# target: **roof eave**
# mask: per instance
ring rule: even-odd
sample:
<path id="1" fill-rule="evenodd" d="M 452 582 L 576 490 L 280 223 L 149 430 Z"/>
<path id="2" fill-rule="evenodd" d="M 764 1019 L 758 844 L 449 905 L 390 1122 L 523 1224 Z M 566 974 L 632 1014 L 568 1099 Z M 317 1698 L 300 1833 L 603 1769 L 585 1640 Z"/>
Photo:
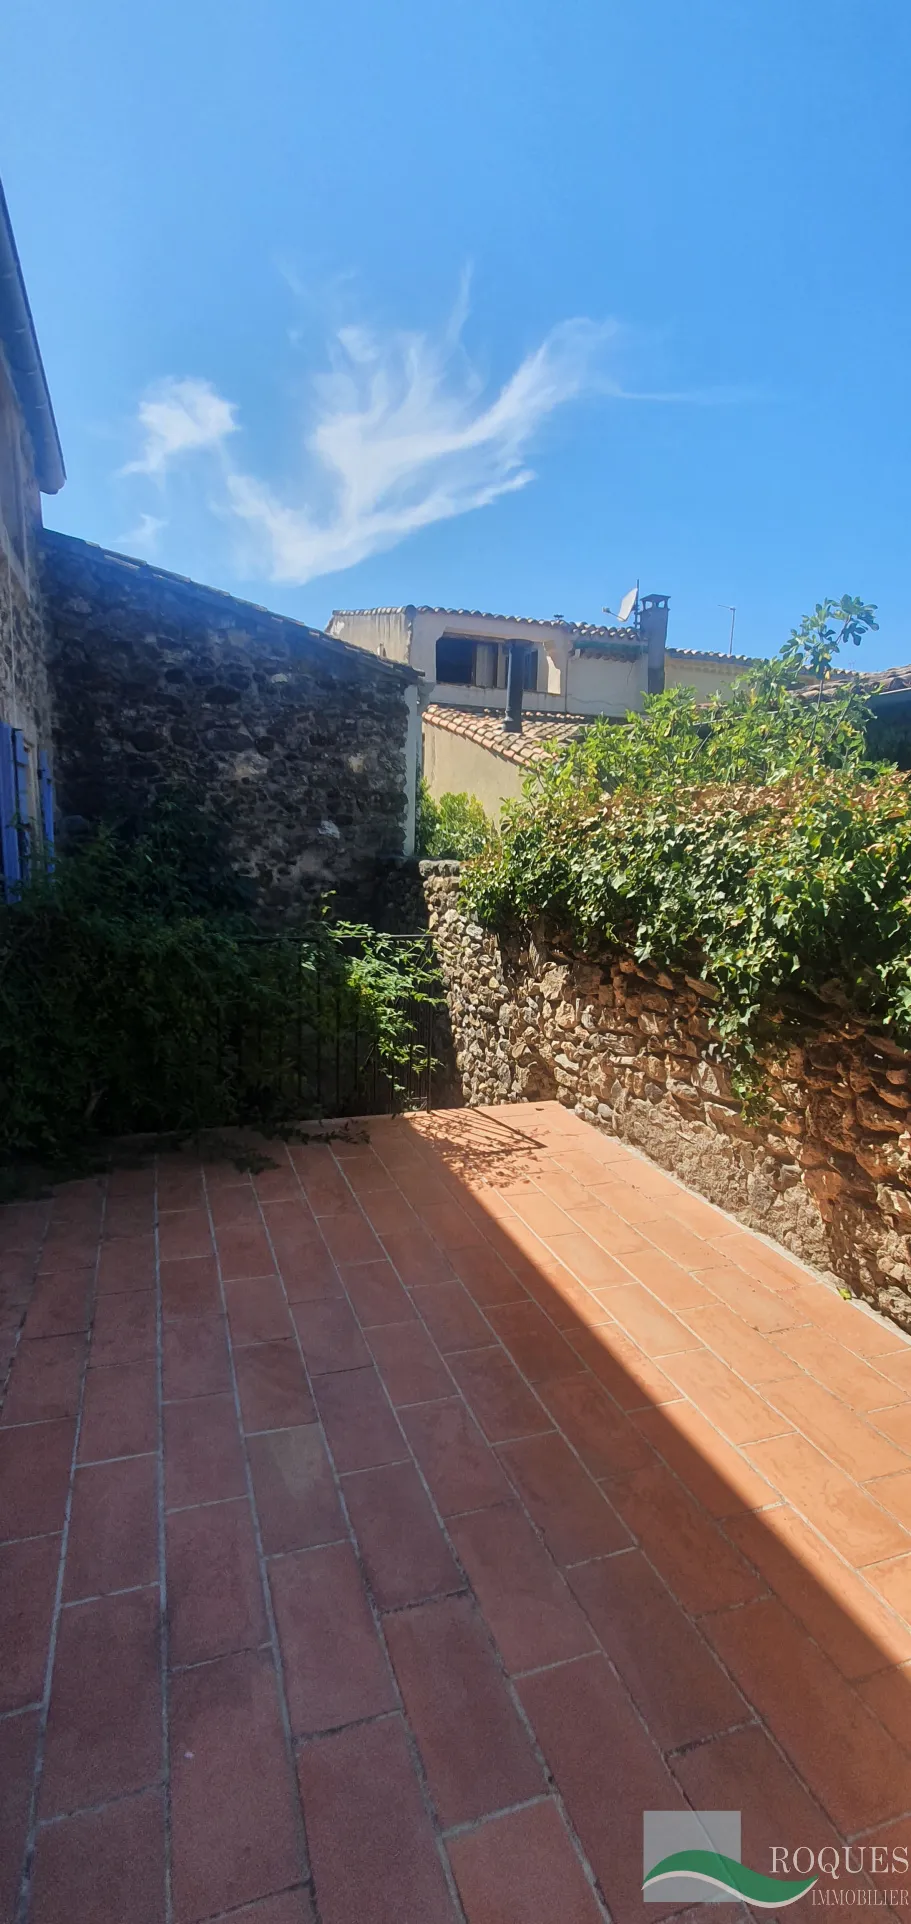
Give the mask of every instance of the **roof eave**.
<path id="1" fill-rule="evenodd" d="M 33 446 L 38 486 L 44 494 L 56 494 L 64 485 L 66 475 L 57 427 L 3 188 L 0 183 L 0 335 L 11 375 Z"/>

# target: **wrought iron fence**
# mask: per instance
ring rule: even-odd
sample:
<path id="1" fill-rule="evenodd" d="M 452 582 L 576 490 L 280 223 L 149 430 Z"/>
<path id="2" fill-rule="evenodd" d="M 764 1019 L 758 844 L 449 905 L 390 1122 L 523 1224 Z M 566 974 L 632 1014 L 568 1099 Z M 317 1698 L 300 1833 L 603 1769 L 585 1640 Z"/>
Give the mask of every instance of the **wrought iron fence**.
<path id="1" fill-rule="evenodd" d="M 217 1013 L 213 1067 L 217 1086 L 233 1090 L 232 1109 L 247 1117 L 292 1116 L 299 1118 L 389 1113 L 444 1105 L 450 1085 L 448 1014 L 430 937 L 425 932 L 381 938 L 386 954 L 408 962 L 404 974 L 422 978 L 420 991 L 385 1000 L 380 1011 L 339 962 L 361 962 L 371 946 L 357 936 L 327 942 L 261 938 L 257 942 L 268 976 L 268 992 L 259 1008 L 221 1009 Z"/>

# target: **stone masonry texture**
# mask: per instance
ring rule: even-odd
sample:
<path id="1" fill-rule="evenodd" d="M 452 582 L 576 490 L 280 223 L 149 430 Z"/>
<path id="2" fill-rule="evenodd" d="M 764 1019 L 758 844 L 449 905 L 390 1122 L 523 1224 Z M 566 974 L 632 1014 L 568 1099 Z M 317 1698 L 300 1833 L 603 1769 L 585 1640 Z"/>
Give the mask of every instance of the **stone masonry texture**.
<path id="1" fill-rule="evenodd" d="M 752 1229 L 761 1230 L 911 1330 L 911 1057 L 890 1038 L 835 1005 L 793 1000 L 782 1013 L 781 1044 L 770 1069 L 768 1112 L 756 1122 L 744 1120 L 711 1018 L 714 991 L 709 983 L 643 966 L 622 953 L 586 959 L 540 938 L 500 939 L 471 920 L 460 903 L 458 863 L 424 863 L 421 869 L 429 919 L 447 988 L 457 1065 L 465 1099 L 471 1105 L 555 1098 L 598 1127 L 635 1146 Z"/>
<path id="2" fill-rule="evenodd" d="M 0 546 L 0 718 L 23 730 L 29 744 L 50 751 L 50 712 L 46 663 L 46 629 L 40 577 L 40 502 L 28 438 L 23 429 L 20 440 L 25 484 L 25 553 L 23 566 L 12 561 Z"/>
<path id="3" fill-rule="evenodd" d="M 339 907 L 356 903 L 384 863 L 402 856 L 405 817 L 407 690 L 415 678 L 408 668 L 386 664 L 296 622 L 57 533 L 44 536 L 44 588 L 52 636 L 50 670 L 55 712 L 58 807 L 63 817 L 140 820 L 151 804 L 174 790 L 187 794 L 225 824 L 230 861 L 252 885 L 264 917 L 276 919 L 293 913 L 327 890 L 336 890 Z"/>

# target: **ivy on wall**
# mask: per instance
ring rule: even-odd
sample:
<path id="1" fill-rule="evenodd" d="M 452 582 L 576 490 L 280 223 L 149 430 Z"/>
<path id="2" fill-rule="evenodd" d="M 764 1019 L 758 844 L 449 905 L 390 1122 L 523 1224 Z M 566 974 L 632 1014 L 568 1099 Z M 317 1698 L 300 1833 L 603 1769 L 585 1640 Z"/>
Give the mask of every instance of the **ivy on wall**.
<path id="1" fill-rule="evenodd" d="M 486 847 L 465 870 L 463 885 L 468 904 L 485 925 L 543 920 L 590 951 L 622 947 L 642 959 L 708 978 L 718 990 L 712 1021 L 743 1062 L 755 1054 L 763 1020 L 787 992 L 822 991 L 890 1027 L 902 1038 L 911 1038 L 911 793 L 905 773 L 869 759 L 866 743 L 868 710 L 853 686 L 831 683 L 831 660 L 839 647 L 875 625 L 873 609 L 848 597 L 819 605 L 774 659 L 736 684 L 731 699 L 698 707 L 691 692 L 678 687 L 654 698 L 622 730 L 603 722 L 533 773 L 522 801 L 506 806 L 501 840 Z"/>

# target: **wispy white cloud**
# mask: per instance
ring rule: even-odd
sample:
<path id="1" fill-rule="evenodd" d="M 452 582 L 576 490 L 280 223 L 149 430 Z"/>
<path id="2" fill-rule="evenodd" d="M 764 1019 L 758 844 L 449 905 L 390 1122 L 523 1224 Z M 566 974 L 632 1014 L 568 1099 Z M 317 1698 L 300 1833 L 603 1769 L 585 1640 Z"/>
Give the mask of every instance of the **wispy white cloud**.
<path id="1" fill-rule="evenodd" d="M 566 404 L 594 394 L 655 400 L 686 397 L 628 394 L 615 374 L 623 331 L 617 322 L 576 318 L 559 323 L 493 392 L 467 354 L 462 338 L 468 303 L 467 279 L 451 317 L 438 334 L 400 330 L 385 336 L 364 326 L 342 326 L 331 339 L 328 371 L 312 381 L 310 408 L 301 429 L 299 472 L 293 483 L 279 486 L 236 459 L 237 409 L 206 381 L 191 379 L 165 381 L 138 409 L 142 448 L 124 472 L 164 479 L 173 464 L 191 454 L 209 454 L 210 505 L 243 532 L 244 569 L 297 586 L 391 548 L 417 530 L 489 505 L 535 479 L 529 453 L 545 422 Z"/>
<path id="2" fill-rule="evenodd" d="M 142 442 L 139 454 L 120 471 L 124 474 L 143 474 L 162 478 L 175 459 L 185 454 L 219 446 L 237 427 L 236 410 L 233 404 L 222 398 L 207 380 L 188 378 L 162 380 L 142 401 L 137 412 Z"/>
<path id="3" fill-rule="evenodd" d="M 299 583 L 349 566 L 390 547 L 417 530 L 485 506 L 534 479 L 525 454 L 547 415 L 596 384 L 614 327 L 581 320 L 562 324 L 527 358 L 493 398 L 485 398 L 483 384 L 461 348 L 458 326 L 450 326 L 438 340 L 417 333 L 399 334 L 384 342 L 370 330 L 348 327 L 335 336 L 333 370 L 315 383 L 316 418 L 304 443 L 310 483 L 304 499 L 288 501 L 264 481 L 232 467 L 226 473 L 231 510 L 260 541 L 273 579 Z"/>

